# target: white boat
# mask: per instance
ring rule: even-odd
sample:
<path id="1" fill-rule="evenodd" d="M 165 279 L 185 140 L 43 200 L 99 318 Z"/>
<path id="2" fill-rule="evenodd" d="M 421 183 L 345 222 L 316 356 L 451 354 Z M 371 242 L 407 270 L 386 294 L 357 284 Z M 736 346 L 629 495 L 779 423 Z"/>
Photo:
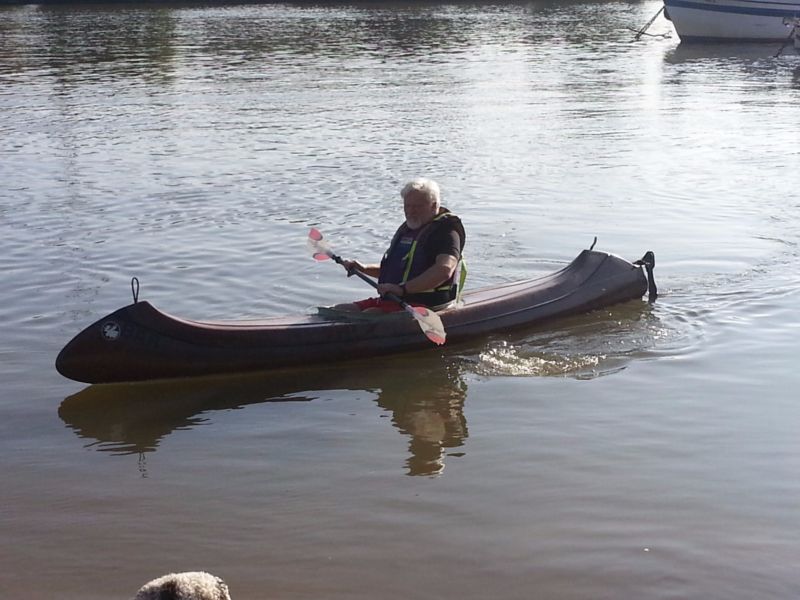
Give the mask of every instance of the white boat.
<path id="1" fill-rule="evenodd" d="M 664 0 L 665 16 L 671 20 L 679 37 L 683 41 L 785 41 L 792 35 L 794 26 L 800 15 L 800 0 Z"/>

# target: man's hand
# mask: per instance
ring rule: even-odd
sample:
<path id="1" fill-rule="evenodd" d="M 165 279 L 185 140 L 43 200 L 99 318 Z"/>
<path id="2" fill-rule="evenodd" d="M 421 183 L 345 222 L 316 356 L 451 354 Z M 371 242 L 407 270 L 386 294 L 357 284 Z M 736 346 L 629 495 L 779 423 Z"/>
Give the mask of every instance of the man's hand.
<path id="1" fill-rule="evenodd" d="M 453 274 L 458 262 L 456 258 L 452 256 L 443 254 L 437 256 L 435 264 L 421 274 L 405 284 L 407 289 L 404 290 L 400 285 L 387 283 L 382 283 L 378 285 L 377 289 L 380 294 L 384 295 L 388 293 L 396 295 L 402 298 L 406 294 L 417 293 L 421 289 L 430 290 L 446 282 Z M 411 290 L 407 288 L 412 287 L 414 288 Z"/>
<path id="2" fill-rule="evenodd" d="M 341 264 L 347 272 L 348 277 L 352 276 L 356 270 L 361 272 L 365 272 L 365 266 L 357 260 L 348 260 L 344 259 Z"/>
<path id="3" fill-rule="evenodd" d="M 388 283 L 380 283 L 377 287 L 377 291 L 381 296 L 385 296 L 387 294 L 393 294 L 397 296 L 402 298 L 404 294 L 403 288 L 400 285 Z"/>
<path id="4" fill-rule="evenodd" d="M 354 275 L 356 271 L 360 272 L 373 277 L 378 277 L 380 273 L 379 265 L 373 265 L 371 264 L 365 265 L 356 260 L 346 260 L 342 260 L 342 265 L 348 273 L 348 277 Z"/>

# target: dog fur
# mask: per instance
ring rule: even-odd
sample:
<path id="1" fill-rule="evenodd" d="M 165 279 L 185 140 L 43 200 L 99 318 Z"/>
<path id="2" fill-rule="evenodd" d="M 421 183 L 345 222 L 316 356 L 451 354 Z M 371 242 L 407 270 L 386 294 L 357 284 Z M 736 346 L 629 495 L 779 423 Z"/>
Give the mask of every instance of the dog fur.
<path id="1" fill-rule="evenodd" d="M 133 600 L 231 600 L 227 585 L 220 578 L 205 572 L 184 572 L 165 575 L 146 584 L 139 591 Z"/>

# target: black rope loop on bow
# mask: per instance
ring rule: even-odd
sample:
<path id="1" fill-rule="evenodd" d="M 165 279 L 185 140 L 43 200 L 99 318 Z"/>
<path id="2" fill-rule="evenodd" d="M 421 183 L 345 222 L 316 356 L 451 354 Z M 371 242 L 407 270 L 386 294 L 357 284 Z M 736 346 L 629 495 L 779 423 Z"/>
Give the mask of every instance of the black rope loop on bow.
<path id="1" fill-rule="evenodd" d="M 134 276 L 131 280 L 131 288 L 133 299 L 134 304 L 138 303 L 139 290 L 140 286 L 138 278 Z"/>

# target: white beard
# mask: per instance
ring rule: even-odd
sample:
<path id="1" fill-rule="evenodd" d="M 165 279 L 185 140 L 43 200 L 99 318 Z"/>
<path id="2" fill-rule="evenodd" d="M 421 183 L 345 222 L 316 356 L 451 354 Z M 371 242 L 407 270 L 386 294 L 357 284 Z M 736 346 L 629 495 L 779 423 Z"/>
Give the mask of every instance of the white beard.
<path id="1" fill-rule="evenodd" d="M 420 221 L 407 218 L 406 220 L 406 224 L 410 229 L 414 230 L 418 229 L 423 225 Z"/>

